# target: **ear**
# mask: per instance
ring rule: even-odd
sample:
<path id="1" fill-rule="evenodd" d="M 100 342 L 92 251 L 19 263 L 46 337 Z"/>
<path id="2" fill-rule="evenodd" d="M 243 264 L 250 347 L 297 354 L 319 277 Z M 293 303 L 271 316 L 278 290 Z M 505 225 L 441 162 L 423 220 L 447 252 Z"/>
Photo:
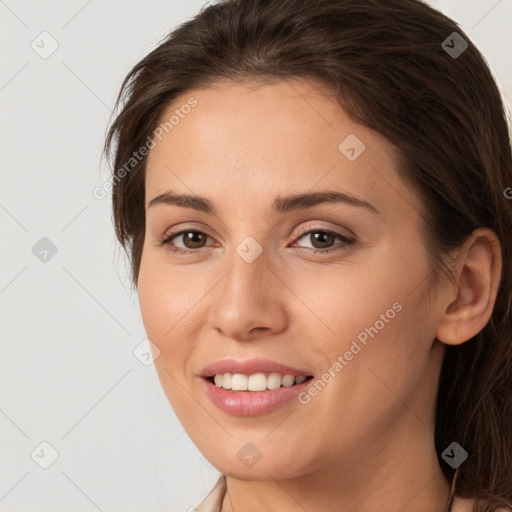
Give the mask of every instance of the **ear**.
<path id="1" fill-rule="evenodd" d="M 500 282 L 502 269 L 501 246 L 498 238 L 494 231 L 488 228 L 479 228 L 473 232 L 470 238 L 466 242 L 456 259 L 454 270 L 455 287 L 447 295 L 446 305 L 443 306 L 443 312 L 437 326 L 436 337 L 439 341 L 449 345 L 458 345 L 470 339 L 477 334 L 485 327 L 491 316 Z"/>

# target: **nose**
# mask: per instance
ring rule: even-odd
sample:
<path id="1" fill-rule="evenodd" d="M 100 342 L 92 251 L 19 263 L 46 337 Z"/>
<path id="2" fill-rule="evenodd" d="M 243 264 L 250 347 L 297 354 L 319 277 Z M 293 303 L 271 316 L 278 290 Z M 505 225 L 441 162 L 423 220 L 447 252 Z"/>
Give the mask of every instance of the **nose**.
<path id="1" fill-rule="evenodd" d="M 260 337 L 278 333 L 286 329 L 288 320 L 285 304 L 286 286 L 278 271 L 271 268 L 264 252 L 253 261 L 249 263 L 235 252 L 230 260 L 231 266 L 212 296 L 210 323 L 215 330 L 227 337 L 242 341 L 250 341 Z"/>

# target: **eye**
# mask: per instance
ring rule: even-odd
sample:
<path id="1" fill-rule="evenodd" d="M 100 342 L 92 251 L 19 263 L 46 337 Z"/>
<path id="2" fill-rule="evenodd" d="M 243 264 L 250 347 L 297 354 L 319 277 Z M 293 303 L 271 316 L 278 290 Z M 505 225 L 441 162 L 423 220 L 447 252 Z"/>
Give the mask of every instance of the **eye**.
<path id="1" fill-rule="evenodd" d="M 314 253 L 327 253 L 338 250 L 342 250 L 357 243 L 355 239 L 332 230 L 313 228 L 305 228 L 300 231 L 299 236 L 296 241 L 309 238 L 312 244 L 311 248 L 300 246 L 298 248 L 307 250 Z M 205 246 L 207 239 L 212 237 L 201 231 L 191 229 L 187 229 L 174 233 L 166 234 L 162 239 L 157 242 L 157 246 L 166 246 L 168 250 L 174 253 L 185 254 L 198 254 Z M 184 247 L 176 246 L 174 240 L 180 240 Z M 332 245 L 337 239 L 341 241 L 337 246 Z"/>
<path id="2" fill-rule="evenodd" d="M 337 250 L 344 249 L 348 246 L 354 245 L 357 241 L 355 239 L 337 232 L 331 230 L 314 228 L 316 229 L 310 229 L 306 231 L 302 230 L 301 234 L 302 235 L 295 240 L 300 240 L 304 238 L 309 239 L 312 245 L 313 252 L 328 253 Z M 332 245 L 336 239 L 340 240 L 342 242 L 337 247 Z M 308 247 L 302 247 L 308 249 Z"/>
<path id="3" fill-rule="evenodd" d="M 203 247 L 202 243 L 206 241 L 206 239 L 211 237 L 201 231 L 188 229 L 175 233 L 167 234 L 158 242 L 157 246 L 166 246 L 170 251 L 185 254 L 190 254 L 197 253 Z M 178 247 L 174 246 L 173 240 L 178 238 L 183 237 L 182 241 L 185 245 L 185 248 Z"/>

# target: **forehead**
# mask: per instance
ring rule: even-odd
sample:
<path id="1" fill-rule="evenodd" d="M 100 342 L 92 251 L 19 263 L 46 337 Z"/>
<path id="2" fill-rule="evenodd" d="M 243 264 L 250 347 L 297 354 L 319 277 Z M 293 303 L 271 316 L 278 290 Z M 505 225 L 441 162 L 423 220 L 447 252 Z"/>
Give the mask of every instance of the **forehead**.
<path id="1" fill-rule="evenodd" d="M 266 84 L 224 82 L 208 88 L 190 90 L 176 98 L 167 108 L 160 120 L 160 137 L 154 139 L 156 144 L 149 153 L 146 182 L 146 201 L 170 188 L 205 196 L 230 192 L 236 198 L 269 197 L 269 201 L 279 194 L 322 188 L 334 188 L 370 199 L 378 205 L 386 194 L 409 194 L 396 171 L 396 148 L 384 137 L 352 120 L 339 104 L 332 91 L 323 86 L 303 80 L 295 80 Z"/>

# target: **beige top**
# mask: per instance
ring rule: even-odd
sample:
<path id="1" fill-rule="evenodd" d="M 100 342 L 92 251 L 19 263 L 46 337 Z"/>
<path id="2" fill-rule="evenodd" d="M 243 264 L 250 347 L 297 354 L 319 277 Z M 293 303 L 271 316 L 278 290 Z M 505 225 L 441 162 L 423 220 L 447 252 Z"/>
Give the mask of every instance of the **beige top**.
<path id="1" fill-rule="evenodd" d="M 203 501 L 196 507 L 195 512 L 220 512 L 221 510 L 223 500 L 227 489 L 225 475 L 222 474 L 219 478 L 217 482 L 214 487 Z"/>

